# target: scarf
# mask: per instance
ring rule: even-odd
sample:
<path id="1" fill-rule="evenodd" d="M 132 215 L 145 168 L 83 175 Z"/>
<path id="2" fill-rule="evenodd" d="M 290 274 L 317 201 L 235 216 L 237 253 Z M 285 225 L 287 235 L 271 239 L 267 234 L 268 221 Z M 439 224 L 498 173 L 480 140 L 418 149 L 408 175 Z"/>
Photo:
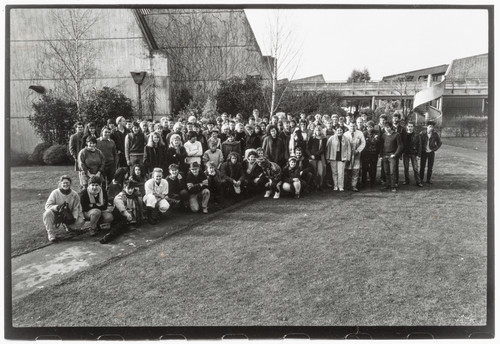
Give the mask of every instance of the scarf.
<path id="1" fill-rule="evenodd" d="M 65 190 L 61 188 L 59 188 L 59 190 L 62 194 L 67 195 L 69 195 L 70 194 L 72 190 L 71 189 Z"/>
<path id="2" fill-rule="evenodd" d="M 90 204 L 92 205 L 94 204 L 99 207 L 103 205 L 104 205 L 103 193 L 101 188 L 99 185 L 97 193 L 95 195 L 91 193 L 90 184 L 87 188 L 87 190 L 89 197 Z M 97 204 L 96 200 L 96 196 L 99 196 L 99 201 Z"/>

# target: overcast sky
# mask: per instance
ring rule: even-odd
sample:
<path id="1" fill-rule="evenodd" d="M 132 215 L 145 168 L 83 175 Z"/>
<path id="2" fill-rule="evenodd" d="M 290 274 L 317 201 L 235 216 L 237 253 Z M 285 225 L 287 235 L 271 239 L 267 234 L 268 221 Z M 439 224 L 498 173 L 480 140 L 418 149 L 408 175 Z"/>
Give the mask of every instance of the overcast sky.
<path id="1" fill-rule="evenodd" d="M 320 74 L 323 74 L 326 80 L 346 80 L 353 69 L 368 69 L 373 80 L 380 80 L 383 76 L 450 63 L 454 59 L 480 54 L 488 53 L 488 18 L 486 10 L 455 9 L 439 10 L 402 10 L 330 9 L 312 10 L 300 9 L 298 10 L 280 10 L 280 16 L 285 18 L 296 41 L 296 48 L 300 50 L 300 60 L 294 79 Z M 269 42 L 268 38 L 269 22 L 273 17 L 272 10 L 253 10 L 245 10 L 263 54 L 269 54 Z M 280 77 L 290 77 L 290 75 L 281 75 Z"/>

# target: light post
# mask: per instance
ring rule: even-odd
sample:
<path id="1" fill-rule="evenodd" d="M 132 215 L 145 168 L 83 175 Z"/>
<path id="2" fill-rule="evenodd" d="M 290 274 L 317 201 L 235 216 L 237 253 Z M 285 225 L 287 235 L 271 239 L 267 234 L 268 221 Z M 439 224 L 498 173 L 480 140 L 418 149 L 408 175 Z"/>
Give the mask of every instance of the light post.
<path id="1" fill-rule="evenodd" d="M 137 83 L 138 87 L 138 105 L 139 119 L 142 119 L 142 110 L 141 91 L 141 85 L 145 77 L 146 73 L 147 72 L 130 72 L 133 79 L 136 85 Z"/>

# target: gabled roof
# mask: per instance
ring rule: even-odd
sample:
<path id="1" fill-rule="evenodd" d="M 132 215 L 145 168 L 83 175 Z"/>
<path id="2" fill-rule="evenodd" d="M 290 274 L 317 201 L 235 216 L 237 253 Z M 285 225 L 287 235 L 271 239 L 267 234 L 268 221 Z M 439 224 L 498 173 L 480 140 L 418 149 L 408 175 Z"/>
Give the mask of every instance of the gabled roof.
<path id="1" fill-rule="evenodd" d="M 453 60 L 448 70 L 447 74 L 447 78 L 456 80 L 473 79 L 488 79 L 488 53 L 457 59 Z"/>
<path id="2" fill-rule="evenodd" d="M 322 74 L 318 74 L 318 75 L 311 76 L 303 78 L 292 80 L 291 83 L 324 83 L 326 82 Z"/>
<path id="3" fill-rule="evenodd" d="M 442 65 L 415 70 L 386 76 L 385 75 L 382 79 L 383 81 L 401 77 L 405 77 L 408 76 L 413 75 L 415 80 L 419 77 L 418 76 L 424 75 L 435 74 L 444 74 L 448 68 L 448 64 L 443 64 L 445 65 Z"/>

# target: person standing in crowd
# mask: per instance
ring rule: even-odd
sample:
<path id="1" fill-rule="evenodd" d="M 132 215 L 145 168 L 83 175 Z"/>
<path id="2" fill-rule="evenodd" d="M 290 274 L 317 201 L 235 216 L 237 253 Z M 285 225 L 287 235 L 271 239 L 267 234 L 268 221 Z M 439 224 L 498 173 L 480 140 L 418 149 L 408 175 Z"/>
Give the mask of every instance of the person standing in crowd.
<path id="1" fill-rule="evenodd" d="M 189 164 L 188 166 L 186 163 L 187 154 L 186 150 L 182 144 L 181 135 L 175 134 L 170 137 L 170 142 L 169 147 L 167 150 L 167 161 L 168 165 L 173 164 L 178 165 L 181 172 L 185 177 L 187 173 Z"/>
<path id="2" fill-rule="evenodd" d="M 378 158 L 380 150 L 380 146 L 381 138 L 379 134 L 374 130 L 374 122 L 369 120 L 366 124 L 366 131 L 363 133 L 365 138 L 365 149 L 361 152 L 362 172 L 362 185 L 366 185 L 367 179 L 367 175 L 369 175 L 370 183 L 370 187 L 375 187 Z"/>
<path id="3" fill-rule="evenodd" d="M 383 114 L 379 116 L 379 122 L 376 126 L 375 124 L 374 130 L 378 136 L 382 139 L 382 137 L 385 132 L 385 125 L 387 121 L 387 115 Z M 381 164 L 381 174 L 380 172 L 381 183 L 384 184 L 386 183 L 386 177 L 385 173 L 382 162 Z"/>
<path id="4" fill-rule="evenodd" d="M 143 221 L 142 209 L 142 201 L 138 193 L 135 188 L 135 182 L 128 180 L 124 180 L 123 185 L 123 190 L 114 199 L 113 221 L 111 224 L 111 229 L 100 241 L 101 244 L 107 244 L 126 231 L 129 225 L 134 224 L 141 226 Z"/>
<path id="5" fill-rule="evenodd" d="M 344 134 L 349 142 L 351 146 L 351 157 L 346 165 L 346 169 L 349 176 L 348 181 L 350 181 L 352 191 L 358 192 L 358 179 L 361 166 L 361 153 L 364 149 L 366 144 L 364 136 L 362 132 L 356 129 L 356 125 L 354 122 L 350 122 L 349 126 L 349 130 Z"/>
<path id="6" fill-rule="evenodd" d="M 152 174 L 155 167 L 161 168 L 162 170 L 166 170 L 168 165 L 167 162 L 166 152 L 166 148 L 163 142 L 161 137 L 161 133 L 157 132 L 153 132 L 149 137 L 146 145 L 144 148 L 144 158 L 143 163 L 147 173 Z"/>
<path id="7" fill-rule="evenodd" d="M 234 152 L 238 153 L 239 156 L 241 156 L 241 146 L 239 142 L 235 141 L 235 136 L 234 132 L 230 131 L 232 132 L 228 132 L 227 136 L 227 140 L 222 143 L 222 148 L 221 150 L 225 161 L 226 160 L 228 159 L 229 153 Z"/>
<path id="8" fill-rule="evenodd" d="M 355 122 L 356 124 L 356 130 L 361 132 L 362 133 L 364 132 L 366 128 L 365 127 L 365 123 L 361 117 L 358 117 Z"/>
<path id="9" fill-rule="evenodd" d="M 104 170 L 105 163 L 105 159 L 103 153 L 97 149 L 97 141 L 95 137 L 89 136 L 87 139 L 87 147 L 83 148 L 80 152 L 78 156 L 79 167 L 80 171 L 80 182 L 82 189 L 86 189 L 88 186 L 88 181 L 91 176 L 95 175 L 101 177 Z"/>
<path id="10" fill-rule="evenodd" d="M 145 193 L 143 200 L 146 206 L 146 211 L 148 222 L 153 225 L 157 224 L 159 222 L 161 217 L 161 213 L 165 213 L 169 209 L 170 205 L 167 200 L 167 198 L 169 191 L 169 184 L 167 180 L 163 179 L 163 170 L 160 168 L 154 168 L 152 178 L 145 182 Z"/>
<path id="11" fill-rule="evenodd" d="M 276 163 L 280 166 L 284 165 L 285 159 L 285 154 L 284 152 L 285 148 L 282 140 L 278 136 L 278 132 L 276 126 L 269 126 L 269 133 L 262 142 L 262 147 L 264 151 L 264 155 L 272 162 Z"/>
<path id="12" fill-rule="evenodd" d="M 213 162 L 217 169 L 221 166 L 220 165 L 224 162 L 223 154 L 221 150 L 217 148 L 217 141 L 213 140 L 209 140 L 209 148 L 208 150 L 204 152 L 202 159 L 203 159 L 203 163 L 206 167 L 208 165 L 206 165 L 209 161 Z"/>
<path id="13" fill-rule="evenodd" d="M 435 156 L 435 152 L 441 147 L 442 143 L 439 134 L 435 130 L 435 122 L 431 120 L 426 122 L 427 128 L 420 133 L 421 139 L 421 155 L 420 178 L 422 182 L 424 178 L 425 168 L 428 163 L 427 170 L 427 176 L 426 183 L 432 184 L 431 176 L 432 177 Z"/>
<path id="14" fill-rule="evenodd" d="M 198 141 L 198 136 L 196 132 L 194 131 L 190 131 L 187 135 L 188 140 L 184 145 L 187 154 L 186 163 L 190 165 L 191 163 L 196 162 L 201 165 L 201 159 L 203 155 L 203 150 L 201 142 Z"/>
<path id="15" fill-rule="evenodd" d="M 97 130 L 97 128 L 95 122 L 89 122 L 86 127 L 84 131 L 83 140 L 83 142 L 87 142 L 87 138 L 90 137 L 94 137 L 96 140 L 99 136 Z"/>
<path id="16" fill-rule="evenodd" d="M 239 142 L 241 147 L 239 151 L 243 154 L 245 152 L 246 148 L 246 141 L 247 137 L 246 133 L 244 129 L 244 125 L 241 123 L 237 123 L 235 127 L 235 141 Z"/>
<path id="17" fill-rule="evenodd" d="M 394 113 L 393 116 L 393 123 L 394 131 L 400 135 L 402 143 L 403 143 L 403 150 L 404 148 L 405 139 L 406 133 L 406 129 L 401 124 L 401 115 L 398 113 Z M 399 185 L 399 160 L 397 160 L 396 163 L 396 187 L 400 186 Z M 402 156 L 400 156 L 400 159 L 402 159 Z"/>
<path id="18" fill-rule="evenodd" d="M 382 136 L 381 150 L 381 154 L 382 162 L 386 177 L 390 177 L 390 187 L 394 193 L 397 191 L 396 169 L 397 165 L 397 161 L 399 157 L 403 151 L 403 146 L 400 134 L 394 131 L 393 122 L 386 122 L 385 132 Z M 389 185 L 385 185 L 384 189 L 389 189 Z"/>
<path id="19" fill-rule="evenodd" d="M 83 135 L 84 127 L 83 123 L 78 121 L 79 122 L 76 122 L 74 126 L 75 130 L 75 134 L 71 135 L 69 141 L 68 149 L 70 154 L 73 158 L 75 162 L 75 171 L 79 171 L 78 160 L 78 155 L 79 153 L 86 143 L 83 139 Z"/>
<path id="20" fill-rule="evenodd" d="M 173 128 L 171 132 L 166 136 L 165 144 L 169 144 L 171 141 L 171 137 L 174 135 L 178 135 L 182 145 L 184 143 L 182 139 L 183 134 L 182 131 L 182 125 L 180 122 L 176 122 L 173 126 Z"/>
<path id="21" fill-rule="evenodd" d="M 245 145 L 246 148 L 244 156 L 246 160 L 247 157 L 249 152 L 258 148 L 262 145 L 260 138 L 256 132 L 255 134 L 254 127 L 250 125 L 246 125 L 246 129 L 247 133 Z"/>
<path id="22" fill-rule="evenodd" d="M 51 192 L 45 204 L 45 211 L 43 214 L 43 222 L 50 242 L 56 242 L 58 239 L 55 232 L 56 228 L 56 212 L 60 211 L 64 203 L 67 203 L 70 210 L 75 221 L 71 224 L 63 224 L 66 228 L 66 230 L 77 230 L 81 229 L 85 221 L 83 215 L 79 196 L 77 192 L 71 189 L 71 185 L 72 181 L 70 177 L 66 175 L 62 175 L 59 180 L 59 187 Z"/>
<path id="23" fill-rule="evenodd" d="M 100 177 L 94 176 L 89 179 L 89 185 L 87 189 L 81 190 L 79 195 L 83 213 L 84 219 L 90 221 L 89 227 L 89 232 L 91 236 L 97 235 L 100 230 L 100 224 L 110 224 L 113 219 L 112 213 L 107 211 L 108 203 L 107 193 L 102 188 L 102 181 Z"/>
<path id="24" fill-rule="evenodd" d="M 208 179 L 204 172 L 200 171 L 200 166 L 197 162 L 193 162 L 190 167 L 189 172 L 186 178 L 186 183 L 189 194 L 189 205 L 192 212 L 198 212 L 200 208 L 200 203 L 199 199 L 201 198 L 201 207 L 204 214 L 208 214 L 208 203 L 210 199 L 210 191 L 208 188 Z"/>
<path id="25" fill-rule="evenodd" d="M 130 173 L 133 174 L 132 167 L 134 165 L 143 162 L 144 156 L 144 148 L 146 144 L 146 138 L 145 134 L 141 132 L 138 122 L 133 122 L 132 131 L 131 133 L 127 134 L 125 141 L 125 154 L 128 166 L 130 166 Z"/>
<path id="26" fill-rule="evenodd" d="M 344 135 L 344 130 L 340 127 L 336 129 L 336 135 L 331 136 L 327 142 L 327 148 L 326 159 L 330 162 L 330 166 L 332 171 L 332 177 L 334 185 L 334 191 L 344 191 L 344 179 L 345 165 L 351 157 L 351 146 L 349 141 Z"/>
<path id="27" fill-rule="evenodd" d="M 310 158 L 309 162 L 312 166 L 315 174 L 314 179 L 314 183 L 317 190 L 320 190 L 323 185 L 323 179 L 325 164 L 325 156 L 327 139 L 322 133 L 321 126 L 316 126 L 313 131 L 313 135 L 308 142 L 307 147 L 307 154 Z"/>
<path id="28" fill-rule="evenodd" d="M 110 138 L 111 134 L 111 130 L 105 126 L 102 130 L 102 135 L 97 141 L 97 149 L 101 151 L 103 154 L 105 161 L 104 169 L 103 174 L 103 178 L 106 186 L 109 186 L 112 180 L 118 164 L 118 157 L 116 145 L 114 141 Z"/>
<path id="29" fill-rule="evenodd" d="M 410 182 L 409 171 L 409 164 L 411 160 L 412 167 L 414 174 L 415 182 L 417 186 L 422 187 L 418 165 L 418 159 L 421 155 L 421 137 L 415 131 L 415 125 L 413 121 L 409 121 L 407 125 L 407 132 L 404 138 L 403 160 L 405 180 L 403 184 L 407 186 Z"/>
<path id="30" fill-rule="evenodd" d="M 126 135 L 130 132 L 126 128 L 126 121 L 124 117 L 120 116 L 116 120 L 117 127 L 112 131 L 111 138 L 115 143 L 117 151 L 118 159 L 118 167 L 128 167 L 127 162 L 125 156 L 125 141 Z"/>

